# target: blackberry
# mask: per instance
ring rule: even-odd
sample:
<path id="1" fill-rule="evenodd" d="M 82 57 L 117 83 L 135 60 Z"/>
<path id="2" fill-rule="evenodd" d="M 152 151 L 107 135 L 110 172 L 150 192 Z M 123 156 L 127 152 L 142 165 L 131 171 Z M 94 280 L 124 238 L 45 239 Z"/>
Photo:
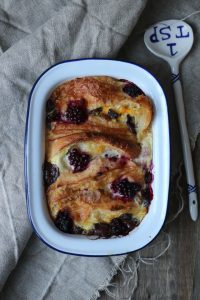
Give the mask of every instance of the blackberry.
<path id="1" fill-rule="evenodd" d="M 60 211 L 59 211 L 54 222 L 57 228 L 62 231 L 68 233 L 72 233 L 73 231 L 73 221 L 69 214 L 67 210 L 62 210 Z"/>
<path id="2" fill-rule="evenodd" d="M 131 117 L 128 113 L 127 118 L 127 119 L 126 123 L 129 129 L 133 134 L 137 134 L 136 127 L 134 120 L 134 117 Z"/>
<path id="3" fill-rule="evenodd" d="M 150 201 L 153 199 L 153 191 L 151 187 L 148 187 L 143 190 L 141 192 L 142 195 L 145 200 Z"/>
<path id="4" fill-rule="evenodd" d="M 109 109 L 108 114 L 108 116 L 112 119 L 116 119 L 121 115 L 119 114 L 112 109 Z"/>
<path id="5" fill-rule="evenodd" d="M 76 148 L 72 148 L 68 153 L 68 159 L 71 166 L 73 166 L 73 171 L 74 173 L 84 171 L 87 167 L 90 161 L 90 155 L 84 152 L 82 152 Z"/>
<path id="6" fill-rule="evenodd" d="M 120 235 L 124 233 L 125 231 L 126 233 L 126 226 L 120 218 L 114 218 L 110 223 L 112 235 Z"/>
<path id="7" fill-rule="evenodd" d="M 147 184 L 151 184 L 153 180 L 153 175 L 150 171 L 146 171 L 145 176 L 145 183 Z"/>
<path id="8" fill-rule="evenodd" d="M 88 114 L 84 100 L 78 100 L 74 101 L 70 101 L 68 104 L 68 107 L 66 112 L 65 113 L 61 115 L 61 120 L 64 122 L 74 124 L 80 124 L 84 123 L 87 119 L 88 118 Z"/>
<path id="9" fill-rule="evenodd" d="M 111 189 L 115 192 L 113 193 L 118 193 L 126 199 L 128 200 L 133 198 L 136 194 L 137 192 L 141 190 L 141 185 L 137 183 L 128 181 L 128 179 L 126 178 L 115 181 L 111 185 Z"/>
<path id="10" fill-rule="evenodd" d="M 51 164 L 50 162 L 45 161 L 43 167 L 43 176 L 44 182 L 46 187 L 50 186 L 53 182 L 54 183 L 59 176 L 60 174 L 59 169 L 55 164 Z"/>
<path id="11" fill-rule="evenodd" d="M 96 223 L 93 230 L 92 230 L 91 234 L 96 235 L 100 237 L 109 238 L 112 236 L 124 236 L 126 235 L 137 226 L 139 225 L 139 223 L 137 219 L 133 218 L 131 214 L 124 214 L 116 218 L 112 219 L 110 223 L 106 223 L 104 222 L 100 223 Z"/>
<path id="12" fill-rule="evenodd" d="M 138 86 L 133 83 L 127 83 L 123 88 L 123 92 L 134 98 L 135 97 L 136 97 L 140 95 L 144 95 L 144 93 Z"/>

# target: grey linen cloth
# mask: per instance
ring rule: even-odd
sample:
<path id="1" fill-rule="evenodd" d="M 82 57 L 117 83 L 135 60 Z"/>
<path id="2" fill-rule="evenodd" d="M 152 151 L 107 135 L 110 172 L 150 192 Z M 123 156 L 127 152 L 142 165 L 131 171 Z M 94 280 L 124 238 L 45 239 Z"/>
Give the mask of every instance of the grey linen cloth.
<path id="1" fill-rule="evenodd" d="M 155 22 L 168 19 L 180 19 L 200 8 L 197 0 L 157 1 L 153 0 L 145 1 L 89 1 L 63 1 L 59 0 L 33 1 L 17 0 L 19 1 L 5 1 L 0 6 L 0 44 L 2 51 L 0 58 L 1 114 L 0 123 L 2 134 L 0 148 L 1 158 L 1 178 L 0 187 L 1 191 L 0 246 L 0 280 L 1 288 L 10 274 L 1 295 L 2 299 L 96 299 L 99 295 L 98 290 L 104 289 L 108 284 L 125 258 L 128 262 L 144 252 L 139 252 L 135 255 L 101 258 L 85 258 L 61 254 L 48 248 L 34 235 L 29 239 L 32 232 L 26 215 L 23 181 L 23 138 L 26 110 L 27 96 L 34 81 L 43 70 L 59 60 L 84 57 L 116 57 L 133 61 L 144 66 L 158 78 L 167 96 L 170 122 L 171 140 L 171 179 L 173 179 L 182 158 L 179 154 L 181 150 L 177 119 L 172 91 L 170 83 L 170 70 L 166 63 L 148 52 L 143 43 L 143 35 L 146 28 Z M 198 100 L 200 93 L 200 85 L 193 83 L 200 81 L 199 62 L 199 31 L 200 25 L 199 14 L 187 20 L 193 26 L 195 37 L 195 44 L 190 54 L 182 67 L 182 75 L 187 119 L 193 149 L 199 133 L 200 115 L 200 104 Z M 121 294 L 115 299 L 124 299 Z M 150 254 L 147 247 L 144 254 Z M 173 291 L 168 291 L 169 299 Z M 146 283 L 141 283 L 143 290 Z"/>
<path id="2" fill-rule="evenodd" d="M 2 53 L 0 59 L 1 116 L 0 120 L 1 134 L 0 151 L 1 155 L 0 200 L 0 287 L 2 288 L 9 274 L 15 267 L 23 250 L 31 235 L 32 229 L 27 218 L 23 179 L 23 142 L 28 95 L 35 80 L 48 67 L 61 60 L 88 57 L 114 57 L 122 46 L 138 19 L 146 1 L 137 0 L 113 1 L 83 1 L 60 1 L 40 0 L 28 1 L 23 0 L 17 1 L 7 0 L 0 3 L 0 41 Z M 76 257 L 60 254 L 47 248 L 38 240 L 33 237 L 24 254 L 24 259 L 30 259 L 31 265 L 22 269 L 20 274 L 29 280 L 24 286 L 23 281 L 17 285 L 16 289 L 12 289 L 2 297 L 10 299 L 43 299 L 48 293 L 48 298 L 51 297 L 51 288 L 58 272 L 65 274 L 53 291 L 52 298 L 56 299 L 60 292 L 60 285 L 68 285 L 68 295 L 59 295 L 64 299 L 87 299 L 92 297 L 96 294 L 99 287 L 107 284 L 116 270 L 115 264 L 119 264 L 124 257 L 110 258 L 88 258 Z"/>

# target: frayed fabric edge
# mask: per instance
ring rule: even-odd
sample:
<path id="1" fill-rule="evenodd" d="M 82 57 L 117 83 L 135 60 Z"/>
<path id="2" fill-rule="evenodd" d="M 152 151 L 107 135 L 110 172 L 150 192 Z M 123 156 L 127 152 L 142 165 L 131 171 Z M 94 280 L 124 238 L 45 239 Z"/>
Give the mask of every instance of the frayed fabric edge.
<path id="1" fill-rule="evenodd" d="M 99 286 L 92 296 L 89 300 L 95 300 L 100 296 L 100 292 L 105 290 L 108 286 L 113 278 L 118 272 L 120 269 L 120 265 L 126 260 L 127 256 L 126 254 L 126 256 L 118 257 L 116 263 L 113 263 L 113 267 L 109 274 L 103 282 L 103 283 L 99 285 Z"/>

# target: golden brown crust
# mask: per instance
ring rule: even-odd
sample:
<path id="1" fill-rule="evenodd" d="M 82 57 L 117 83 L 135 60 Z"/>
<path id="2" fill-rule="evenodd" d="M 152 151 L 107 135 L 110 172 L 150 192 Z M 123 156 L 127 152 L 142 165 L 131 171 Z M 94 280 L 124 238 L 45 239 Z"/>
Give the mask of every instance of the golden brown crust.
<path id="1" fill-rule="evenodd" d="M 109 135 L 111 134 L 92 132 L 81 132 L 79 133 L 71 133 L 62 137 L 49 141 L 48 142 L 48 146 L 47 155 L 48 159 L 50 159 L 57 153 L 65 147 L 80 142 L 84 142 L 89 141 L 93 142 L 97 144 L 105 145 L 109 145 L 112 149 L 117 149 L 132 158 L 135 158 L 139 156 L 140 152 L 140 145 L 137 143 L 133 143 L 133 140 L 129 139 L 125 136 L 122 138 L 114 136 Z"/>
<path id="2" fill-rule="evenodd" d="M 51 216 L 55 219 L 59 211 L 66 209 L 75 223 L 79 226 L 85 229 L 85 233 L 92 228 L 95 222 L 109 222 L 115 217 L 126 213 L 137 214 L 139 219 L 143 218 L 147 211 L 145 207 L 140 205 L 140 192 L 137 196 L 137 201 L 128 201 L 122 197 L 114 195 L 111 187 L 113 182 L 121 178 L 125 178 L 131 182 L 135 182 L 142 187 L 145 183 L 144 178 L 145 173 L 144 168 L 133 162 L 133 160 L 140 157 L 141 151 L 141 142 L 143 137 L 149 129 L 153 115 L 153 110 L 151 102 L 145 94 L 139 95 L 134 98 L 123 92 L 124 82 L 110 77 L 100 76 L 102 77 L 89 77 L 79 78 L 63 83 L 55 89 L 50 97 L 50 101 L 54 104 L 57 116 L 55 119 L 50 120 L 50 128 L 46 132 L 46 160 L 55 166 L 59 169 L 59 175 L 55 181 L 46 189 L 46 194 Z M 88 113 L 87 120 L 79 124 L 75 124 L 68 122 L 64 122 L 60 116 L 66 113 L 71 102 L 82 101 L 83 98 Z M 90 161 L 86 169 L 75 173 L 67 158 L 72 148 L 76 148 L 90 156 Z M 135 123 L 136 132 L 131 131 L 127 123 L 127 116 L 129 115 Z M 117 117 L 113 118 L 109 116 L 109 109 L 113 110 L 117 113 Z M 99 109 L 99 114 L 92 113 L 95 109 Z"/>
<path id="3" fill-rule="evenodd" d="M 57 87 L 52 94 L 51 99 L 56 102 L 56 104 L 61 111 L 65 111 L 66 107 L 66 103 L 70 100 L 74 100 L 82 98 L 86 99 L 89 105 L 102 102 L 103 104 L 109 101 L 111 102 L 120 100 L 124 98 L 124 96 L 118 87 L 120 84 L 118 81 L 112 78 L 101 76 L 103 77 L 90 77 L 78 78 L 64 83 Z"/>

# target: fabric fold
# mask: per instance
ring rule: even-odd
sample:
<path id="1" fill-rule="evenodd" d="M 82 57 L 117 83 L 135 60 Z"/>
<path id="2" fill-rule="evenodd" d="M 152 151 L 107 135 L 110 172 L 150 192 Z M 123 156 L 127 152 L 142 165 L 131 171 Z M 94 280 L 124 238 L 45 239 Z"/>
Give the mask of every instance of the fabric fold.
<path id="1" fill-rule="evenodd" d="M 98 297 L 98 290 L 106 287 L 118 269 L 119 264 L 125 259 L 125 256 L 107 257 L 80 257 L 62 254 L 55 251 L 49 248 L 45 245 L 33 234 L 23 254 L 16 272 L 11 275 L 6 285 L 14 283 L 12 289 L 6 288 L 0 296 L 4 299 L 16 299 L 16 295 L 20 300 L 31 299 L 54 299 L 77 300 L 92 299 Z M 24 286 L 25 280 L 27 284 Z"/>

